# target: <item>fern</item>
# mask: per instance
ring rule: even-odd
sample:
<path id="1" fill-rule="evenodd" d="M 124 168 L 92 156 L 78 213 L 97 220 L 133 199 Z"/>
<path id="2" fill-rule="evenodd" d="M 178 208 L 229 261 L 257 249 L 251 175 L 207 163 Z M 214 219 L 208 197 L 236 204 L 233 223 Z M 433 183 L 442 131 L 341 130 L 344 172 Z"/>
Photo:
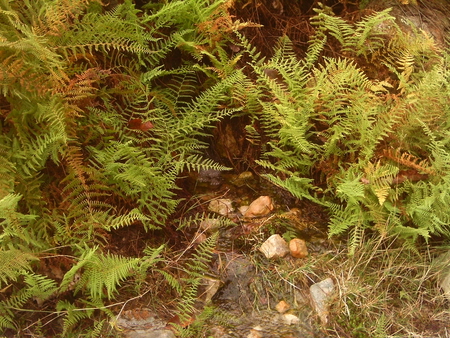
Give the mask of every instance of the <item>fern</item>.
<path id="1" fill-rule="evenodd" d="M 448 236 L 448 216 L 442 204 L 446 201 L 448 142 L 435 134 L 447 135 L 448 123 L 448 78 L 441 49 L 421 31 L 409 36 L 401 32 L 387 10 L 369 15 L 356 23 L 349 23 L 333 14 L 331 8 L 322 5 L 311 21 L 315 28 L 306 56 L 302 61 L 297 58 L 287 37 L 281 38 L 274 50 L 273 57 L 263 63 L 253 47 L 241 36 L 242 44 L 251 60 L 250 64 L 258 76 L 257 83 L 262 112 L 256 114 L 265 136 L 271 140 L 265 144 L 265 152 L 257 163 L 269 171 L 266 178 L 300 198 L 305 198 L 327 206 L 330 211 L 329 235 L 341 235 L 348 232 L 350 236 L 349 245 L 351 253 L 360 245 L 365 229 L 376 229 L 383 236 L 390 233 L 400 234 L 412 243 L 420 236 L 427 238 L 433 233 Z M 373 80 L 362 70 L 369 60 L 387 68 L 388 74 L 386 79 Z M 331 57 L 324 48 L 330 39 L 341 52 L 341 58 Z M 248 130 L 254 130 L 254 126 L 248 126 Z"/>

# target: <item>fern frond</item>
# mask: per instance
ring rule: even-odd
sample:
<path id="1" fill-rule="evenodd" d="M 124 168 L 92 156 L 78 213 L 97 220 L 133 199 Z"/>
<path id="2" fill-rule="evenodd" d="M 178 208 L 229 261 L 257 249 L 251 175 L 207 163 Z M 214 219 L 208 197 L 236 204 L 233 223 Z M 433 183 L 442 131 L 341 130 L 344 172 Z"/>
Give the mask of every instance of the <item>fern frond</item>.
<path id="1" fill-rule="evenodd" d="M 15 249 L 8 250 L 0 250 L 0 280 L 4 285 L 10 281 L 16 281 L 18 277 L 22 275 L 26 270 L 30 271 L 31 267 L 30 263 L 33 261 L 38 260 L 38 258 L 30 253 L 27 253 L 21 250 Z"/>

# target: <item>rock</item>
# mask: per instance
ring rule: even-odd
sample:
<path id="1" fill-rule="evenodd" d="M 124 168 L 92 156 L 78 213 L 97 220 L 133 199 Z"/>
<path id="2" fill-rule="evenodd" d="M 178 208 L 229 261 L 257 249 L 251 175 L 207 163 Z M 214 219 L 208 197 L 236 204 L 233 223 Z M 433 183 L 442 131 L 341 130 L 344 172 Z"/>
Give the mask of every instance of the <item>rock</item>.
<path id="1" fill-rule="evenodd" d="M 447 252 L 438 256 L 434 263 L 438 267 L 439 271 L 438 280 L 439 285 L 443 291 L 444 294 L 446 298 L 450 301 L 450 251 Z"/>
<path id="2" fill-rule="evenodd" d="M 221 281 L 218 279 L 213 278 L 209 277 L 205 277 L 201 279 L 201 284 L 199 288 L 199 294 L 200 294 L 199 298 L 201 298 L 205 304 L 208 304 L 219 289 L 221 285 Z"/>
<path id="3" fill-rule="evenodd" d="M 197 178 L 198 183 L 204 184 L 212 186 L 220 186 L 223 180 L 222 173 L 221 171 L 213 169 L 208 169 L 204 170 L 200 170 L 200 171 Z"/>
<path id="4" fill-rule="evenodd" d="M 223 216 L 227 216 L 234 211 L 234 209 L 232 205 L 232 201 L 229 199 L 214 199 L 216 200 L 212 200 L 209 204 L 208 209 L 213 212 L 219 214 Z"/>
<path id="5" fill-rule="evenodd" d="M 221 222 L 219 219 L 215 219 L 205 218 L 207 219 L 202 220 L 200 224 L 200 228 L 203 230 L 208 230 L 212 232 L 217 231 L 220 226 Z"/>
<path id="6" fill-rule="evenodd" d="M 300 319 L 296 316 L 292 314 L 283 314 L 281 318 L 282 318 L 283 322 L 288 325 L 293 325 L 298 324 L 300 323 Z"/>
<path id="7" fill-rule="evenodd" d="M 303 258 L 307 256 L 308 256 L 308 250 L 305 241 L 301 239 L 295 238 L 289 242 L 289 247 L 291 256 L 297 258 Z"/>
<path id="8" fill-rule="evenodd" d="M 289 253 L 289 248 L 287 243 L 280 235 L 276 234 L 271 236 L 263 243 L 259 249 L 265 256 L 265 257 L 270 259 L 272 258 L 276 258 L 283 257 L 287 254 Z"/>
<path id="9" fill-rule="evenodd" d="M 263 336 L 263 329 L 260 325 L 253 327 L 250 331 L 246 338 L 262 338 Z"/>
<path id="10" fill-rule="evenodd" d="M 144 308 L 145 309 L 136 309 L 124 311 L 121 314 L 117 319 L 116 323 L 118 328 L 122 331 L 125 338 L 175 338 L 174 333 L 170 330 L 165 329 L 167 322 L 162 320 L 152 311 Z"/>
<path id="11" fill-rule="evenodd" d="M 170 330 L 164 330 L 140 330 L 128 331 L 124 333 L 124 337 L 127 338 L 176 338 L 175 334 Z"/>
<path id="12" fill-rule="evenodd" d="M 264 216 L 270 213 L 274 208 L 272 201 L 272 199 L 268 196 L 261 196 L 252 202 L 247 210 L 244 215 L 245 218 L 252 218 Z"/>
<path id="13" fill-rule="evenodd" d="M 284 313 L 290 309 L 290 305 L 283 300 L 282 299 L 275 307 L 275 309 L 280 313 Z"/>
<path id="14" fill-rule="evenodd" d="M 245 206 L 240 206 L 238 209 L 241 214 L 244 215 L 245 215 L 245 214 L 249 207 L 248 205 L 243 205 Z"/>
<path id="15" fill-rule="evenodd" d="M 253 172 L 247 171 L 240 173 L 235 179 L 231 180 L 231 183 L 236 186 L 239 187 L 252 183 L 253 180 L 254 182 L 254 177 L 252 173 Z"/>
<path id="16" fill-rule="evenodd" d="M 328 315 L 329 309 L 328 302 L 330 296 L 334 290 L 334 282 L 330 277 L 318 283 L 314 284 L 310 286 L 310 292 L 314 307 L 323 325 L 327 324 L 328 320 Z"/>

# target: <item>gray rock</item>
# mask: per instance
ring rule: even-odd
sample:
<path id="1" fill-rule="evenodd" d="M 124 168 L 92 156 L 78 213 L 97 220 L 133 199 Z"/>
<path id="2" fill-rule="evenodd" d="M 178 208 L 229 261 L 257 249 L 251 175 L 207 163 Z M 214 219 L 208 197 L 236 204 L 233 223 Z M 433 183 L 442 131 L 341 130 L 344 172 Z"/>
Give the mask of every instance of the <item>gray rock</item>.
<path id="1" fill-rule="evenodd" d="M 314 284 L 310 286 L 310 292 L 314 307 L 323 325 L 327 324 L 328 320 L 329 307 L 328 302 L 330 296 L 334 290 L 334 282 L 330 277 L 318 283 Z"/>
<path id="2" fill-rule="evenodd" d="M 450 301 L 450 251 L 448 251 L 437 258 L 434 263 L 438 266 L 439 271 L 438 282 L 446 298 Z"/>

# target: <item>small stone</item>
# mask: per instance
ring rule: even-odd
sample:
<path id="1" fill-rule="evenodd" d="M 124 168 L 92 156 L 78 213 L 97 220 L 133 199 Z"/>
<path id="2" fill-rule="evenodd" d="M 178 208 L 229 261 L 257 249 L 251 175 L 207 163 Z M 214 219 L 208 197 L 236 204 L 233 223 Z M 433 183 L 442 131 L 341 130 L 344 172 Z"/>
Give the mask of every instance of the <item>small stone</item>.
<path id="1" fill-rule="evenodd" d="M 253 181 L 253 176 L 252 172 L 248 171 L 247 171 L 240 173 L 235 179 L 231 181 L 232 184 L 238 187 L 241 187 L 247 184 L 251 183 L 252 179 Z"/>
<path id="2" fill-rule="evenodd" d="M 285 314 L 282 316 L 282 320 L 288 325 L 293 325 L 298 324 L 300 323 L 300 319 L 296 316 L 292 314 Z"/>
<path id="3" fill-rule="evenodd" d="M 305 241 L 301 239 L 295 238 L 289 242 L 289 247 L 291 256 L 297 258 L 303 258 L 307 256 L 308 256 L 308 250 Z"/>
<path id="4" fill-rule="evenodd" d="M 310 292 L 313 303 L 316 311 L 323 325 L 327 324 L 328 320 L 328 314 L 329 310 L 328 305 L 329 298 L 334 290 L 334 282 L 330 277 L 318 283 L 314 284 L 310 286 Z"/>
<path id="5" fill-rule="evenodd" d="M 209 204 L 208 209 L 213 212 L 219 214 L 223 216 L 227 216 L 234 211 L 234 209 L 232 205 L 232 201 L 229 199 L 215 199 L 217 200 L 212 200 Z"/>
<path id="6" fill-rule="evenodd" d="M 208 304 L 219 289 L 221 285 L 221 281 L 219 279 L 215 279 L 210 277 L 204 277 L 201 282 L 200 288 L 199 289 L 201 293 L 201 297 L 206 305 L 207 304 Z"/>
<path id="7" fill-rule="evenodd" d="M 275 309 L 280 313 L 284 313 L 290 309 L 290 305 L 283 300 L 282 299 L 275 307 Z"/>
<path id="8" fill-rule="evenodd" d="M 245 214 L 249 207 L 248 205 L 244 205 L 246 206 L 241 206 L 238 208 L 239 212 L 243 215 L 245 215 Z"/>
<path id="9" fill-rule="evenodd" d="M 213 232 L 217 230 L 220 226 L 221 221 L 218 219 L 211 219 L 207 218 L 207 219 L 202 220 L 200 224 L 200 228 L 203 230 L 208 230 Z"/>
<path id="10" fill-rule="evenodd" d="M 246 338 L 263 338 L 263 328 L 259 325 L 251 329 L 249 334 L 248 334 Z"/>
<path id="11" fill-rule="evenodd" d="M 252 202 L 247 210 L 244 215 L 245 218 L 252 218 L 264 216 L 269 214 L 274 208 L 272 201 L 272 199 L 268 196 L 261 196 Z"/>
<path id="12" fill-rule="evenodd" d="M 276 234 L 271 236 L 263 243 L 259 249 L 265 256 L 267 259 L 283 257 L 289 253 L 289 248 L 287 242 L 278 234 Z"/>

